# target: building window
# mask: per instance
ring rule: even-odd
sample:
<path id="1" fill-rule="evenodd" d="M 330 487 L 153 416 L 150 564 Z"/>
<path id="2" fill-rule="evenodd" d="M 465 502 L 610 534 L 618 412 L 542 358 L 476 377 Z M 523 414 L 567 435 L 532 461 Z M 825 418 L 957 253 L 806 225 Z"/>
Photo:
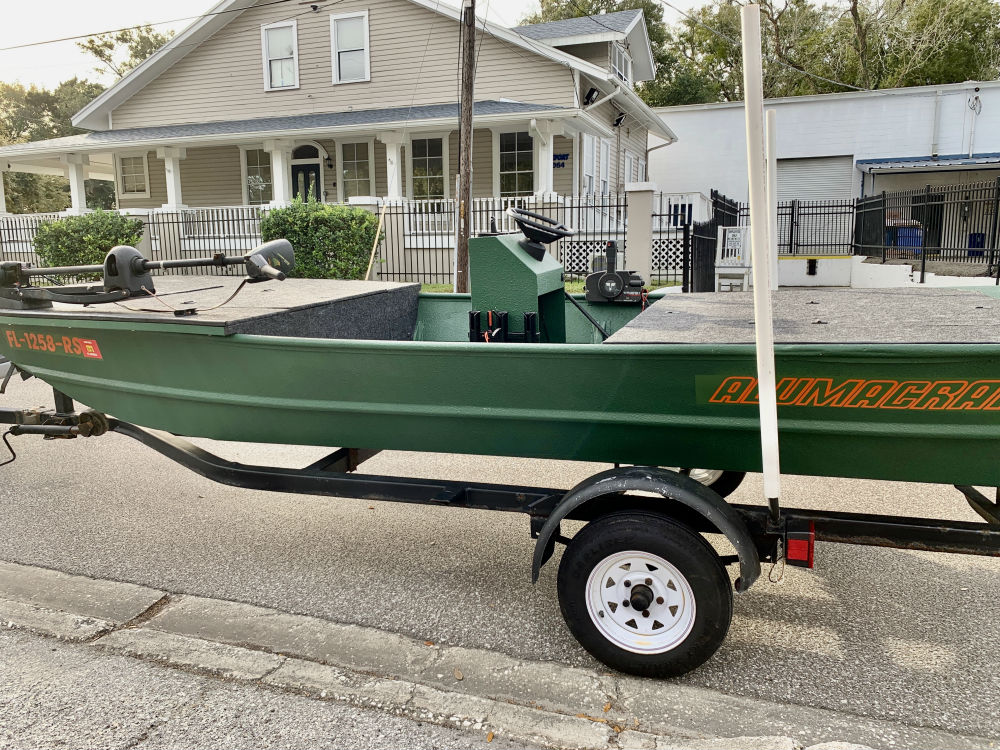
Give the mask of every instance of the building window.
<path id="1" fill-rule="evenodd" d="M 611 56 L 613 72 L 626 84 L 631 84 L 632 78 L 632 61 L 627 51 L 619 43 L 613 43 Z"/>
<path id="2" fill-rule="evenodd" d="M 593 194 L 595 189 L 596 171 L 596 140 L 593 135 L 584 134 L 583 139 L 583 194 Z"/>
<path id="3" fill-rule="evenodd" d="M 246 203 L 250 205 L 260 205 L 270 203 L 273 199 L 273 186 L 271 160 L 270 153 L 261 149 L 246 149 L 244 153 L 245 181 L 244 179 Z"/>
<path id="4" fill-rule="evenodd" d="M 264 70 L 265 90 L 297 88 L 299 84 L 298 79 L 297 25 L 295 21 L 285 22 L 262 26 L 262 46 Z"/>
<path id="5" fill-rule="evenodd" d="M 370 65 L 368 19 L 368 11 L 358 13 L 331 15 L 331 33 L 333 80 L 335 84 L 370 80 Z"/>
<path id="6" fill-rule="evenodd" d="M 443 138 L 428 138 L 426 139 L 415 139 L 411 140 L 412 178 L 412 195 L 414 199 L 443 199 L 445 195 L 445 179 Z"/>
<path id="7" fill-rule="evenodd" d="M 605 194 L 609 192 L 609 178 L 610 156 L 610 145 L 609 141 L 602 139 L 600 143 L 600 179 L 599 192 Z"/>
<path id="8" fill-rule="evenodd" d="M 149 197 L 147 176 L 148 172 L 146 154 L 136 156 L 125 156 L 119 157 L 119 189 L 122 196 L 138 196 Z"/>
<path id="9" fill-rule="evenodd" d="M 342 196 L 345 201 L 353 197 L 374 195 L 371 178 L 372 172 L 371 163 L 372 149 L 369 142 L 341 143 L 341 176 Z"/>
<path id="10" fill-rule="evenodd" d="M 500 192 L 501 196 L 522 196 L 531 195 L 534 190 L 533 140 L 527 131 L 507 133 L 500 133 L 499 160 Z"/>
<path id="11" fill-rule="evenodd" d="M 638 167 L 638 171 L 637 182 L 644 182 L 646 179 L 646 161 L 644 157 L 639 157 L 637 161 Z"/>

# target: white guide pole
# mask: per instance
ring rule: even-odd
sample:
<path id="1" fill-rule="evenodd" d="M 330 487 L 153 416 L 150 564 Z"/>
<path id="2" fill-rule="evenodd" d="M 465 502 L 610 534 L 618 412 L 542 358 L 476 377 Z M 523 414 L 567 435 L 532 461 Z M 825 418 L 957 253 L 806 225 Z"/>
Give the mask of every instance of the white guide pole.
<path id="1" fill-rule="evenodd" d="M 776 112 L 772 109 L 766 112 L 767 160 L 767 175 L 766 179 L 768 202 L 768 221 L 769 250 L 771 262 L 771 290 L 777 290 L 779 286 L 778 233 L 777 210 L 778 206 L 777 179 L 776 120 Z"/>
<path id="2" fill-rule="evenodd" d="M 780 473 L 776 400 L 776 385 L 771 290 L 771 266 L 768 237 L 768 206 L 765 177 L 764 128 L 760 20 L 759 5 L 747 4 L 741 9 L 747 155 L 749 183 L 750 226 L 759 404 L 763 470 L 765 496 L 775 514 L 780 493 Z"/>

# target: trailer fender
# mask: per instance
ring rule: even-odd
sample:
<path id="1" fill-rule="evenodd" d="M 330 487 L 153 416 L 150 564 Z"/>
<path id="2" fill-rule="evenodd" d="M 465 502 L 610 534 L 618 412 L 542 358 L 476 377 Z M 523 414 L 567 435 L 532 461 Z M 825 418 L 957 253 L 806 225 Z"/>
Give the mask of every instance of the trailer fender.
<path id="1" fill-rule="evenodd" d="M 551 555 L 555 536 L 562 520 L 586 503 L 602 496 L 629 491 L 643 491 L 660 495 L 666 500 L 681 503 L 702 516 L 730 541 L 736 550 L 740 567 L 740 575 L 735 584 L 736 592 L 746 591 L 760 575 L 760 561 L 756 546 L 741 516 L 719 495 L 695 480 L 675 472 L 655 467 L 634 466 L 607 470 L 592 476 L 577 485 L 566 494 L 541 527 L 534 550 L 532 568 L 532 582 L 537 582 L 541 568 Z"/>

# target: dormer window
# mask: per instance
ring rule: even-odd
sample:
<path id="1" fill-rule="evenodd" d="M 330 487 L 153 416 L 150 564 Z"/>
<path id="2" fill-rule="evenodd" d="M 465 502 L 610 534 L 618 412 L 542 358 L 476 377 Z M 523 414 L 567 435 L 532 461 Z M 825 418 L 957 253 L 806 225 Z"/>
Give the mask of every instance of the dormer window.
<path id="1" fill-rule="evenodd" d="M 625 83 L 631 85 L 632 81 L 632 62 L 629 54 L 623 46 L 617 43 L 613 43 L 611 56 L 612 68 L 615 74 Z"/>

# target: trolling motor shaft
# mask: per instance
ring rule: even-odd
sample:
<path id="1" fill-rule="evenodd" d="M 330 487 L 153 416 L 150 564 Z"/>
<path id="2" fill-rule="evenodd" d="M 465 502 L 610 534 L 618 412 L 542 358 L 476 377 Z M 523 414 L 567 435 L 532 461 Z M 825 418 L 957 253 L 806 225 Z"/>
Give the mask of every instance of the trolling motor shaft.
<path id="1" fill-rule="evenodd" d="M 119 301 L 130 297 L 155 295 L 155 288 L 150 271 L 177 268 L 244 266 L 250 283 L 272 280 L 284 280 L 294 266 L 294 250 L 285 238 L 263 243 L 245 256 L 226 256 L 220 253 L 207 258 L 172 260 L 147 260 L 134 247 L 122 245 L 111 249 L 102 264 L 38 268 L 19 262 L 0 262 L 0 296 L 21 301 L 60 302 L 75 304 L 90 304 Z M 59 287 L 57 292 L 53 289 L 32 286 L 32 278 L 58 276 L 79 276 L 98 273 L 102 274 L 102 284 L 97 284 Z"/>

